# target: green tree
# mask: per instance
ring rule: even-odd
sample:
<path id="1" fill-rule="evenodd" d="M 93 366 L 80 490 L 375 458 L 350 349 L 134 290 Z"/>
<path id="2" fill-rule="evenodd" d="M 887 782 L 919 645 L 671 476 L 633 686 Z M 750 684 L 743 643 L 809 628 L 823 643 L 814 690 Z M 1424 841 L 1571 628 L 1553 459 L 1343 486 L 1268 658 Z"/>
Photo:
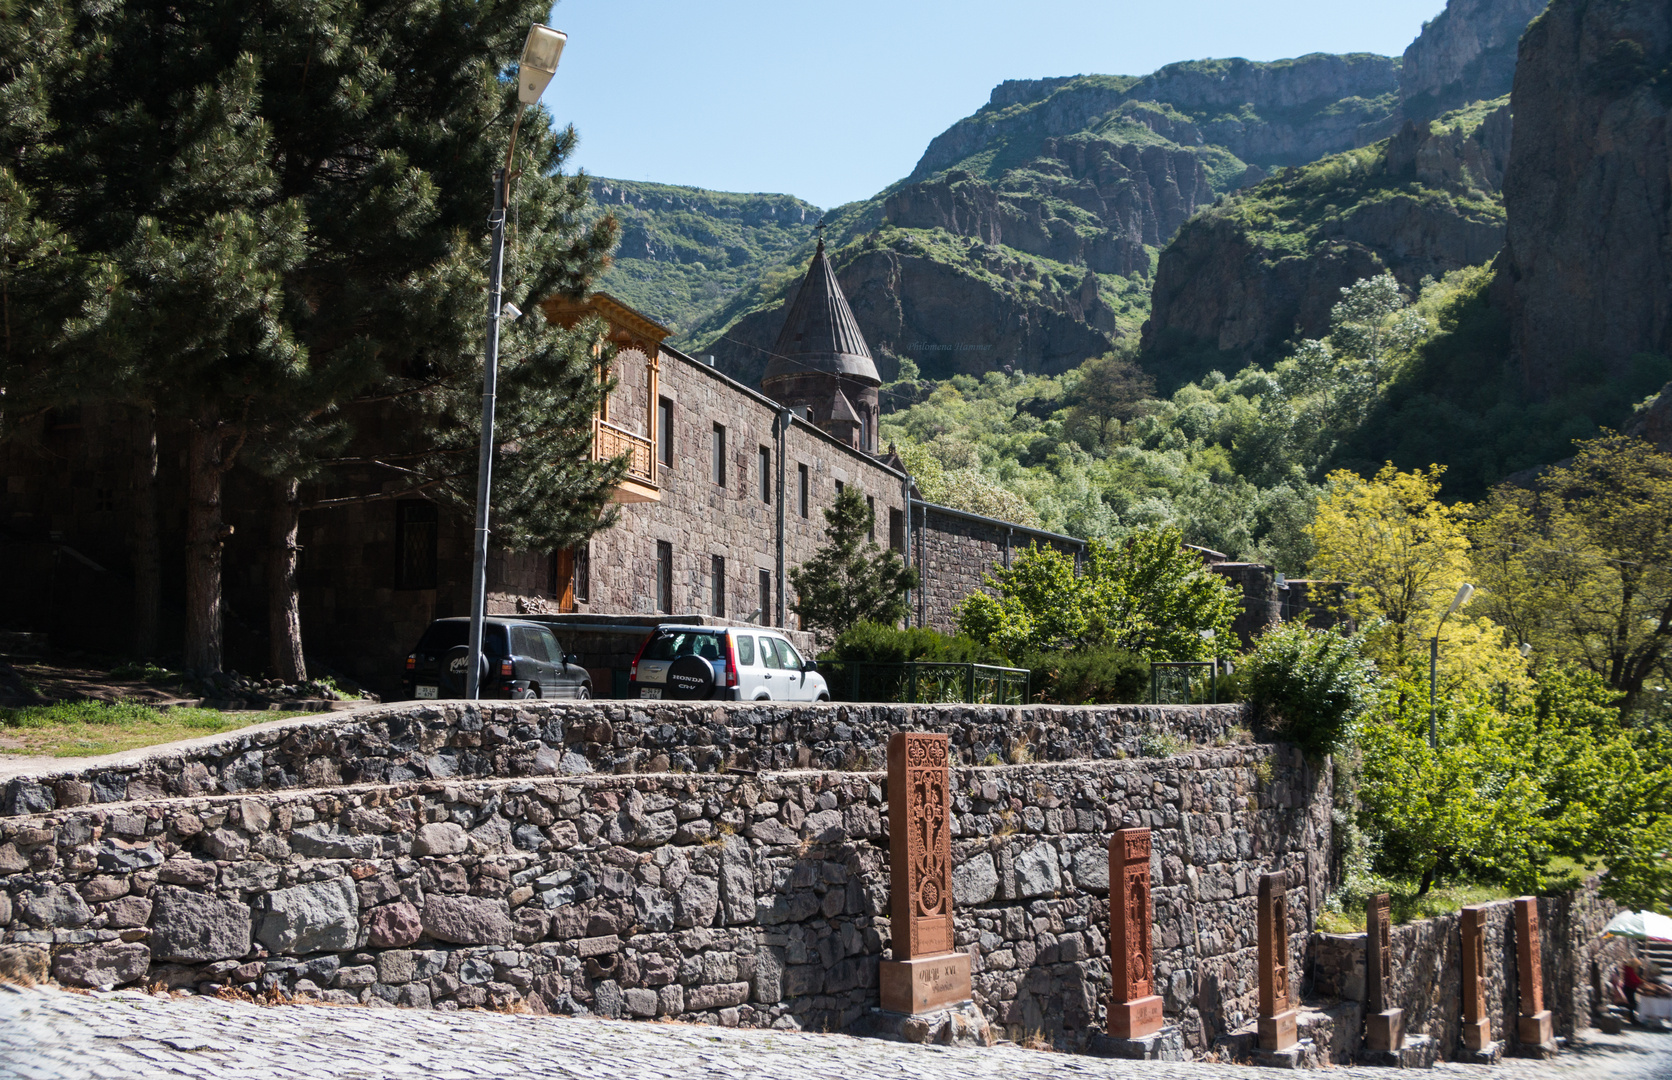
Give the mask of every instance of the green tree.
<path id="1" fill-rule="evenodd" d="M 812 632 L 821 647 L 827 647 L 860 622 L 894 625 L 907 615 L 905 594 L 918 583 L 917 571 L 906 566 L 897 551 L 882 549 L 870 538 L 874 530 L 874 513 L 857 487 L 845 487 L 826 511 L 826 543 L 807 562 L 789 571 L 789 581 L 797 596 L 790 609 L 798 616 L 801 628 Z"/>
<path id="2" fill-rule="evenodd" d="M 329 488 L 336 468 L 381 474 L 382 498 L 420 491 L 458 506 L 474 472 L 473 400 L 479 397 L 486 214 L 493 172 L 504 160 L 516 93 L 506 76 L 530 23 L 545 19 L 547 8 L 527 0 L 485 8 L 403 7 L 295 0 L 235 9 L 202 0 L 161 8 L 136 2 L 81 7 L 62 41 L 75 78 L 53 81 L 45 111 L 64 137 L 57 152 L 32 155 L 17 169 L 41 199 L 41 213 L 117 274 L 95 346 L 75 350 L 56 375 L 76 399 L 132 402 L 187 432 L 187 665 L 212 670 L 220 665 L 220 559 L 226 528 L 221 477 L 239 464 L 256 464 L 273 479 L 273 508 L 292 525 L 304 505 L 332 506 L 331 494 L 304 501 L 294 490 L 304 478 Z M 590 330 L 557 331 L 533 313 L 507 334 L 499 406 L 505 445 L 516 447 L 495 478 L 502 541 L 571 541 L 597 527 L 614 464 L 590 462 L 583 433 L 602 388 L 594 375 Z M 614 241 L 613 220 L 584 223 L 585 179 L 560 173 L 575 140 L 538 109 L 519 143 L 507 296 L 532 313 L 535 299 L 583 288 Z M 294 600 L 293 572 L 269 577 Z M 393 438 L 376 444 L 352 436 L 374 428 Z M 277 527 L 274 544 L 294 554 Z"/>
<path id="3" fill-rule="evenodd" d="M 1111 352 L 1086 361 L 1078 370 L 1079 379 L 1070 397 L 1069 425 L 1095 430 L 1095 443 L 1102 446 L 1109 440 L 1111 423 L 1117 425 L 1137 416 L 1154 397 L 1156 381 L 1127 355 Z"/>
<path id="4" fill-rule="evenodd" d="M 1120 545 L 1093 542 L 1083 572 L 1077 574 L 1073 555 L 1031 544 L 985 578 L 990 592 L 973 592 L 958 609 L 959 631 L 1018 660 L 1024 652 L 1096 645 L 1115 645 L 1154 660 L 1199 660 L 1228 655 L 1235 643 L 1230 629 L 1241 603 L 1237 590 L 1184 547 L 1178 529 L 1139 529 Z"/>
<path id="5" fill-rule="evenodd" d="M 1672 457 L 1641 439 L 1611 433 L 1578 443 L 1573 461 L 1548 470 L 1531 489 L 1506 484 L 1494 490 L 1476 525 L 1475 571 L 1487 591 L 1484 607 L 1542 654 L 1580 663 L 1620 693 L 1620 707 L 1628 712 L 1642 707 L 1646 682 L 1667 676 L 1672 644 Z"/>
<path id="6" fill-rule="evenodd" d="M 1271 628 L 1261 635 L 1239 669 L 1245 680 L 1250 702 L 1267 725 L 1316 758 L 1336 751 L 1352 743 L 1358 725 L 1379 701 L 1380 677 L 1373 662 L 1364 655 L 1362 633 L 1349 636 L 1308 627 L 1300 623 L 1286 623 Z"/>

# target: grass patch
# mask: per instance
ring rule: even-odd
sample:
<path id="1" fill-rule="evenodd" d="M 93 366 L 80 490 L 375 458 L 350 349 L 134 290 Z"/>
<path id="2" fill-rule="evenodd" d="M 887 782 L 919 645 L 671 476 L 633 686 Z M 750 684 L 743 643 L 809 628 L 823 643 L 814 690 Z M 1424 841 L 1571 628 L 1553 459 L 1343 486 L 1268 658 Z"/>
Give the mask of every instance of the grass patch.
<path id="1" fill-rule="evenodd" d="M 1456 912 L 1465 907 L 1513 898 L 1525 894 L 1505 886 L 1470 883 L 1436 884 L 1426 895 L 1417 896 L 1417 881 L 1388 882 L 1392 920 L 1396 925 Z M 1552 858 L 1546 870 L 1544 893 L 1563 891 L 1576 887 L 1584 877 L 1598 870 L 1567 858 Z M 1318 917 L 1317 928 L 1320 932 L 1342 934 L 1363 932 L 1366 928 L 1365 901 L 1361 900 L 1344 911 L 1323 910 Z"/>
<path id="2" fill-rule="evenodd" d="M 96 700 L 17 708 L 0 708 L 0 734 L 8 745 L 0 748 L 0 754 L 21 754 L 60 757 L 96 756 L 219 733 L 274 719 L 306 715 L 298 712 L 227 712 L 197 708 L 159 709 L 135 702 L 105 703 Z"/>

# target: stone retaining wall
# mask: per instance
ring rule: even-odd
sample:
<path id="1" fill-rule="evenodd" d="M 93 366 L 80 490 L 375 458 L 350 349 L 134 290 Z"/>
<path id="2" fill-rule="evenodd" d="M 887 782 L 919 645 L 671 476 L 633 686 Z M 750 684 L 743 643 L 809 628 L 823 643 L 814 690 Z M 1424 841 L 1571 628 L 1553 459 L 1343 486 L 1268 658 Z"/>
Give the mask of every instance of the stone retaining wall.
<path id="1" fill-rule="evenodd" d="M 138 754 L 125 763 L 9 781 L 0 792 L 0 817 L 93 803 L 413 780 L 676 771 L 703 773 L 732 769 L 883 769 L 888 735 L 897 730 L 945 732 L 961 764 L 1107 759 L 1139 756 L 1158 740 L 1203 745 L 1229 740 L 1246 720 L 1245 706 L 1049 706 L 889 705 L 601 701 L 596 702 L 404 703 L 331 718 L 269 724 L 162 754 Z"/>
<path id="2" fill-rule="evenodd" d="M 449 1009 L 483 1006 L 820 1030 L 845 1028 L 876 1005 L 877 960 L 889 956 L 887 808 L 884 774 L 825 770 L 738 775 L 685 773 L 434 780 L 90 804 L 0 819 L 0 937 L 12 947 L 48 949 L 56 978 L 71 985 L 163 984 L 209 992 L 221 987 Z M 1330 778 L 1286 747 L 1236 745 L 1160 758 L 954 768 L 952 820 L 957 945 L 973 954 L 977 1003 L 1015 1037 L 1037 1033 L 1074 1049 L 1101 1023 L 1107 988 L 1107 840 L 1126 821 L 1154 828 L 1157 988 L 1197 1050 L 1255 1013 L 1255 879 L 1262 870 L 1287 870 L 1296 954 L 1328 888 Z"/>
<path id="3" fill-rule="evenodd" d="M 1538 898 L 1545 1007 L 1552 1012 L 1556 1034 L 1567 1036 L 1590 1024 L 1598 993 L 1612 971 L 1627 955 L 1625 942 L 1600 938 L 1601 931 L 1619 908 L 1599 894 L 1599 879 L 1593 878 L 1574 891 Z M 1398 925 L 1391 930 L 1394 961 L 1391 1007 L 1403 1008 L 1407 1032 L 1435 1036 L 1443 1059 L 1454 1060 L 1460 1048 L 1462 1013 L 1462 950 L 1459 913 Z M 1512 900 L 1486 903 L 1487 1004 L 1492 1036 L 1512 1052 L 1519 1044 L 1515 1027 L 1520 1003 Z M 1309 942 L 1314 994 L 1325 1002 L 1365 1000 L 1366 935 L 1315 934 Z M 1362 1032 L 1350 1032 L 1342 1045 L 1355 1056 L 1362 1039 Z"/>

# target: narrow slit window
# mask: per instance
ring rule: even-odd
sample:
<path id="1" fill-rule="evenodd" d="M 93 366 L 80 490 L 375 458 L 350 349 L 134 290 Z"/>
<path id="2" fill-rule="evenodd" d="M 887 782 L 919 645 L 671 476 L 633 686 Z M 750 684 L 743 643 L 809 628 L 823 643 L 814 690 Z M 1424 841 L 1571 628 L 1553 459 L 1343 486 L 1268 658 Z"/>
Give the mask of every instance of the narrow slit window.
<path id="1" fill-rule="evenodd" d="M 658 541 L 656 560 L 656 610 L 663 613 L 672 613 L 673 558 L 671 542 Z"/>
<path id="2" fill-rule="evenodd" d="M 712 585 L 711 608 L 711 614 L 717 617 L 724 617 L 726 612 L 725 597 L 726 588 L 725 573 L 725 560 L 723 556 L 716 555 L 711 558 L 711 581 Z"/>
<path id="3" fill-rule="evenodd" d="M 760 446 L 758 453 L 760 478 L 759 479 L 759 491 L 761 502 L 771 504 L 771 450 L 765 446 Z"/>
<path id="4" fill-rule="evenodd" d="M 711 459 L 712 481 L 716 486 L 726 487 L 726 428 L 719 424 L 714 424 L 712 431 Z"/>

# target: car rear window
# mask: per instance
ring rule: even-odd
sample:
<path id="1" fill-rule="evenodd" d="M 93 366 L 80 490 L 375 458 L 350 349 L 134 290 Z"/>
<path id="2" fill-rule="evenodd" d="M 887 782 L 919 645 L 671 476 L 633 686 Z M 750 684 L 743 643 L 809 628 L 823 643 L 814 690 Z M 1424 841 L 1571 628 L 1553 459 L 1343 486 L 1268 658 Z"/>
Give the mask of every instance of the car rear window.
<path id="1" fill-rule="evenodd" d="M 711 660 L 721 659 L 722 653 L 717 633 L 675 632 L 654 636 L 646 647 L 642 658 L 649 660 L 672 660 L 683 656 L 694 655 Z"/>
<path id="2" fill-rule="evenodd" d="M 428 627 L 414 651 L 422 653 L 442 653 L 459 646 L 469 645 L 469 623 L 465 621 L 436 621 Z M 493 655 L 507 655 L 505 629 L 502 625 L 484 624 L 484 652 Z"/>

